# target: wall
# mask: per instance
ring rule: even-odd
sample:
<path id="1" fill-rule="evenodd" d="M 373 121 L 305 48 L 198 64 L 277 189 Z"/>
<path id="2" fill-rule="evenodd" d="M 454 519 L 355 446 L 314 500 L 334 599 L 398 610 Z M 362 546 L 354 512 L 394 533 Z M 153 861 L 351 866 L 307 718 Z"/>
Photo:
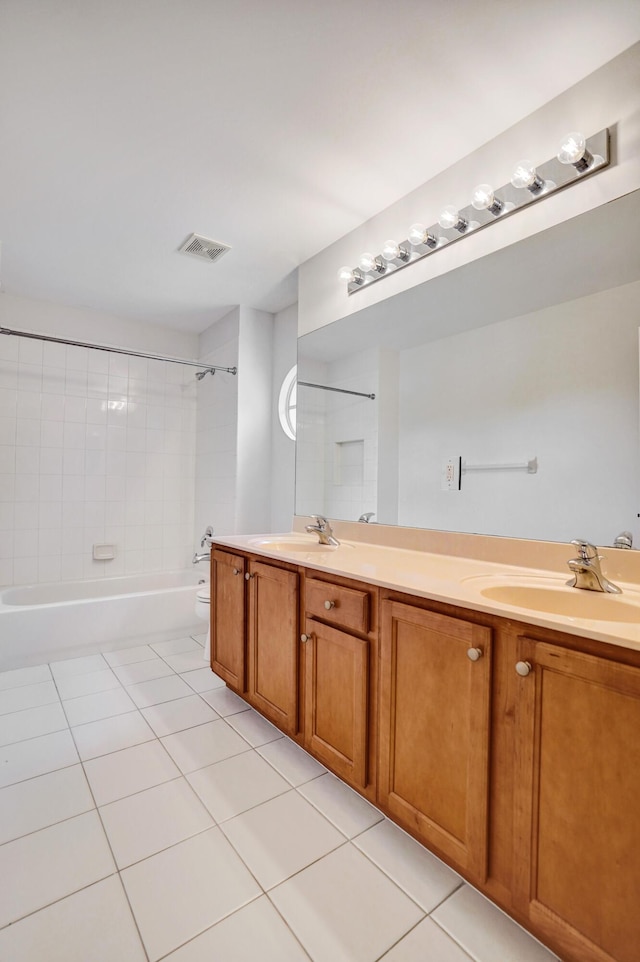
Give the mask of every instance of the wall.
<path id="1" fill-rule="evenodd" d="M 238 382 L 239 376 L 218 371 L 214 376 L 207 375 L 197 383 L 197 415 L 196 446 L 194 548 L 198 545 L 206 527 L 210 524 L 219 535 L 235 533 L 237 452 Z M 231 367 L 238 365 L 239 342 L 239 309 L 236 308 L 200 336 L 199 357 L 207 364 Z"/>
<path id="2" fill-rule="evenodd" d="M 439 340 L 400 354 L 399 524 L 428 528 L 569 541 L 582 536 L 598 544 L 610 544 L 621 530 L 630 529 L 639 540 L 637 479 L 639 475 L 638 340 L 640 281 L 496 324 Z M 442 491 L 441 466 L 449 456 L 461 456 L 471 464 L 525 462 L 537 455 L 540 470 L 532 475 L 519 471 L 486 471 L 463 474 L 461 491 Z"/>
<path id="3" fill-rule="evenodd" d="M 199 357 L 207 363 L 238 367 L 237 377 L 221 373 L 206 376 L 198 385 L 194 544 L 198 542 L 209 523 L 219 535 L 290 530 L 294 507 L 295 445 L 281 430 L 278 422 L 277 401 L 282 379 L 296 361 L 297 308 L 293 306 L 275 315 L 242 307 L 236 308 L 200 336 Z"/>
<path id="4" fill-rule="evenodd" d="M 98 577 L 141 571 L 167 570 L 185 567 L 192 551 L 196 384 L 192 367 L 0 335 L 0 584 Z M 189 336 L 88 312 L 2 294 L 0 298 L 0 325 L 104 343 L 116 342 L 148 352 L 195 357 L 195 340 Z M 93 561 L 93 543 L 115 543 L 118 553 L 114 561 Z"/>
<path id="5" fill-rule="evenodd" d="M 274 415 L 271 402 L 272 392 L 273 314 L 240 307 L 237 442 L 236 511 L 235 527 L 238 534 L 269 531 L 270 523 L 271 471 L 271 444 Z"/>
<path id="6" fill-rule="evenodd" d="M 640 84 L 640 43 L 636 45 L 528 117 L 368 221 L 302 265 L 299 270 L 299 334 L 305 334 L 499 249 L 501 249 L 640 187 L 640 104 L 637 94 Z M 435 223 L 444 204 L 466 206 L 475 183 L 488 182 L 497 186 L 508 183 L 514 163 L 521 157 L 529 157 L 538 164 L 554 156 L 559 143 L 568 130 L 581 130 L 588 136 L 605 127 L 612 128 L 612 166 L 571 189 L 563 190 L 509 218 L 348 297 L 345 284 L 337 281 L 336 273 L 343 264 L 356 265 L 359 255 L 366 250 L 379 251 L 387 237 L 406 238 L 409 226 L 419 220 L 428 225 Z"/>
<path id="7" fill-rule="evenodd" d="M 278 412 L 278 403 L 280 390 L 284 377 L 297 362 L 297 334 L 298 316 L 297 303 L 274 315 L 273 340 L 271 414 L 273 425 L 271 455 L 271 501 L 270 530 L 276 532 L 290 531 L 294 511 L 295 489 L 295 442 L 286 436 L 279 423 Z"/>

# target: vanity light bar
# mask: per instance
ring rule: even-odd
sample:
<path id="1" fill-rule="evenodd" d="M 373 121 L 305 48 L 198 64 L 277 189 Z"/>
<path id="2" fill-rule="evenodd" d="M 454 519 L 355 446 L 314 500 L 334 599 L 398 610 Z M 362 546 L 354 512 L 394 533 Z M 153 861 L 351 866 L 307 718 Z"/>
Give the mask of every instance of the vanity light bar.
<path id="1" fill-rule="evenodd" d="M 566 135 L 556 157 L 536 167 L 529 160 L 520 160 L 515 167 L 511 182 L 494 191 L 489 184 L 482 184 L 474 189 L 472 204 L 459 210 L 452 206 L 444 207 L 437 223 L 427 228 L 420 224 L 412 225 L 408 239 L 398 242 L 386 240 L 382 254 L 365 253 L 361 256 L 357 268 L 343 267 L 338 271 L 338 278 L 347 283 L 347 290 L 350 295 L 434 253 L 444 247 L 491 225 L 507 216 L 579 181 L 608 166 L 610 162 L 609 129 L 605 128 L 587 139 L 575 131 Z"/>

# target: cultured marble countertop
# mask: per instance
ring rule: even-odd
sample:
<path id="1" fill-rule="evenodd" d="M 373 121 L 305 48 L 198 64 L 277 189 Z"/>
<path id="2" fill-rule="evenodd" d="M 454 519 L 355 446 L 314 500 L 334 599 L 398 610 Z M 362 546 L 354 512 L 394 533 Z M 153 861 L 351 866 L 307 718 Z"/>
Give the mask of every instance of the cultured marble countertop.
<path id="1" fill-rule="evenodd" d="M 427 599 L 434 600 L 640 651 L 640 585 L 618 582 L 622 595 L 612 595 L 566 588 L 569 571 L 524 567 L 423 551 L 377 545 L 359 541 L 341 541 L 339 547 L 320 548 L 314 535 L 290 533 L 215 537 L 212 546 L 231 549 L 303 566 L 307 568 L 365 582 Z M 486 596 L 481 592 L 499 587 L 550 589 L 554 600 L 561 594 L 562 606 L 569 604 L 572 614 L 561 614 L 537 608 L 522 607 Z M 607 613 L 605 617 L 582 617 L 580 611 L 597 606 Z"/>

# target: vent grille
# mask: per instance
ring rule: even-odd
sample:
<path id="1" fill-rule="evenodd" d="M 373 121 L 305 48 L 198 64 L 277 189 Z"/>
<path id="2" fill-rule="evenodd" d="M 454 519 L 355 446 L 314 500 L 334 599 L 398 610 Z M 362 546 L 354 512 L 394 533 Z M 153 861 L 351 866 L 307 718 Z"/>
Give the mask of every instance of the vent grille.
<path id="1" fill-rule="evenodd" d="M 223 256 L 227 251 L 231 249 L 230 246 L 218 241 L 213 240 L 194 233 L 190 235 L 178 249 L 178 252 L 187 255 L 213 262 Z"/>

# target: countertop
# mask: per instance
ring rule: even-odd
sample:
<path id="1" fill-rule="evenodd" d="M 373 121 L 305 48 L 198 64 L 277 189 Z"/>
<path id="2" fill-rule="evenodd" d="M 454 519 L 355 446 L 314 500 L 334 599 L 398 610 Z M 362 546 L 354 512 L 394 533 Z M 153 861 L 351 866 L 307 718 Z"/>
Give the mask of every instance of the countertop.
<path id="1" fill-rule="evenodd" d="M 213 547 L 221 547 L 274 559 L 314 570 L 365 582 L 431 600 L 442 602 L 640 651 L 640 585 L 617 581 L 623 593 L 616 595 L 565 588 L 570 571 L 525 567 L 430 552 L 383 546 L 355 541 L 342 541 L 339 547 L 321 550 L 314 535 L 289 532 L 274 534 L 214 537 Z M 486 596 L 481 592 L 502 587 L 542 589 L 552 601 L 559 599 L 577 610 L 598 606 L 607 612 L 607 617 L 582 617 L 509 604 Z"/>

